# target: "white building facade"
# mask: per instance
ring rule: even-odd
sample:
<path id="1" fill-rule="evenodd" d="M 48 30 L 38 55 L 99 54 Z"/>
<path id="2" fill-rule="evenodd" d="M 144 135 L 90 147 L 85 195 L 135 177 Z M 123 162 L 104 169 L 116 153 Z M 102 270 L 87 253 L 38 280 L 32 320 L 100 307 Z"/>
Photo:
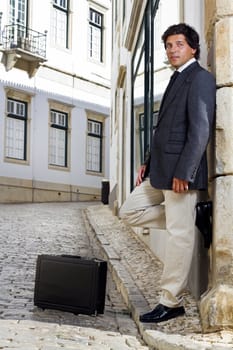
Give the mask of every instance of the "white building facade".
<path id="1" fill-rule="evenodd" d="M 2 0 L 0 4 L 1 19 L 0 76 L 0 202 L 26 202 L 91 200 L 100 199 L 102 179 L 109 177 L 109 131 L 110 97 L 111 45 L 111 0 L 40 0 Z"/>

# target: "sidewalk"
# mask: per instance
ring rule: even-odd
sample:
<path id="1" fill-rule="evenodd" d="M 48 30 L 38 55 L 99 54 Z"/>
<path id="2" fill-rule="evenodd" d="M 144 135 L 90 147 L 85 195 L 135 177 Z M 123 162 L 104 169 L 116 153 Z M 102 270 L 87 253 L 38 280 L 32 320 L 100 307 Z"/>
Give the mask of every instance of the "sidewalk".
<path id="1" fill-rule="evenodd" d="M 100 205 L 91 206 L 84 210 L 87 218 L 93 230 L 95 237 L 98 241 L 102 251 L 103 257 L 108 260 L 108 266 L 116 283 L 118 289 L 121 293 L 129 309 L 143 339 L 150 348 L 156 350 L 224 350 L 233 349 L 233 332 L 229 331 L 224 331 L 216 333 L 202 334 L 200 320 L 196 303 L 194 299 L 187 293 L 184 306 L 186 310 L 186 315 L 169 321 L 157 324 L 142 324 L 139 320 L 139 315 L 144 312 L 151 309 L 158 303 L 160 290 L 160 279 L 162 268 L 161 264 L 142 241 L 112 213 L 108 206 Z"/>

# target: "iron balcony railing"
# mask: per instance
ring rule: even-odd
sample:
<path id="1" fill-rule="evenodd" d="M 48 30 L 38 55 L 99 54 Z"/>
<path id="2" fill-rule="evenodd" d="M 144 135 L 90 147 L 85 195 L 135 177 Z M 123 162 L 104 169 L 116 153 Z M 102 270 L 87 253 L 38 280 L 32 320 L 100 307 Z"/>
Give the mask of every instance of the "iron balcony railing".
<path id="1" fill-rule="evenodd" d="M 2 35 L 2 42 L 4 50 L 21 49 L 29 52 L 32 54 L 40 56 L 44 58 L 46 57 L 46 44 L 47 32 L 43 33 L 38 32 L 28 28 L 20 24 L 15 24 L 11 25 L 5 25 Z"/>

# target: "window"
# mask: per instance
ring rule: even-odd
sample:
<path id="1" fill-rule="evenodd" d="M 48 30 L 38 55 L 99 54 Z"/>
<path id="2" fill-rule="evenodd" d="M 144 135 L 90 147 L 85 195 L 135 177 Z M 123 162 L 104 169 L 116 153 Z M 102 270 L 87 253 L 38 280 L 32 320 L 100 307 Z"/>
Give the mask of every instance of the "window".
<path id="1" fill-rule="evenodd" d="M 161 67 L 165 68 L 166 64 L 164 61 L 164 48 L 161 42 L 161 34 L 168 26 L 169 16 L 166 16 L 168 12 L 173 13 L 173 17 L 179 22 L 181 13 L 180 9 L 181 1 L 177 0 L 172 2 L 169 0 L 148 0 L 140 31 L 132 59 L 132 91 L 131 126 L 132 130 L 131 135 L 131 189 L 134 189 L 135 179 L 137 175 L 138 162 L 144 162 L 147 155 L 147 151 L 150 147 L 153 133 L 153 127 L 156 123 L 157 116 L 153 109 L 157 108 L 156 104 L 159 102 L 161 89 L 159 86 L 161 82 L 160 77 L 158 73 Z M 139 114 L 139 110 L 142 115 L 139 119 L 139 136 L 136 132 L 137 119 Z M 159 54 L 161 47 L 163 54 Z M 140 147 L 137 147 L 139 143 Z"/>
<path id="2" fill-rule="evenodd" d="M 10 0 L 9 13 L 10 24 L 14 25 L 16 25 L 11 27 L 10 32 L 11 42 L 13 43 L 17 43 L 18 38 L 24 38 L 26 35 L 26 29 L 28 24 L 27 11 L 28 13 L 27 4 L 27 0 Z"/>
<path id="3" fill-rule="evenodd" d="M 7 110 L 6 127 L 5 150 L 5 157 L 8 158 L 23 160 L 26 160 L 26 151 L 27 143 L 26 145 L 27 135 L 27 103 L 19 101 L 14 99 L 8 98 L 7 101 Z"/>
<path id="4" fill-rule="evenodd" d="M 97 121 L 88 119 L 88 124 L 87 145 L 87 171 L 100 172 L 98 173 L 102 172 L 102 123 Z"/>
<path id="5" fill-rule="evenodd" d="M 27 0 L 10 0 L 10 23 L 13 24 L 17 24 L 17 23 L 24 26 L 27 26 Z"/>
<path id="6" fill-rule="evenodd" d="M 148 143 L 145 150 L 144 149 L 145 145 L 144 140 L 145 127 L 144 122 L 144 114 L 143 113 L 139 114 L 139 130 L 140 148 L 140 164 L 141 164 L 145 161 L 144 157 L 148 158 L 147 157 L 148 153 L 150 150 L 150 139 L 148 139 Z M 153 125 L 152 130 L 154 130 L 157 124 L 158 120 L 158 111 L 154 111 L 156 112 L 153 112 Z"/>
<path id="7" fill-rule="evenodd" d="M 97 61 L 102 62 L 103 60 L 103 54 L 102 50 L 103 42 L 103 15 L 95 10 L 90 8 L 89 13 L 89 57 L 94 59 Z"/>
<path id="8" fill-rule="evenodd" d="M 67 148 L 68 125 L 68 114 L 55 110 L 50 110 L 50 123 L 49 146 L 49 164 L 52 165 L 64 167 L 67 167 L 67 152 L 68 146 Z"/>
<path id="9" fill-rule="evenodd" d="M 59 46 L 64 48 L 68 48 L 68 0 L 53 0 L 53 12 L 51 30 L 51 39 L 54 45 Z"/>

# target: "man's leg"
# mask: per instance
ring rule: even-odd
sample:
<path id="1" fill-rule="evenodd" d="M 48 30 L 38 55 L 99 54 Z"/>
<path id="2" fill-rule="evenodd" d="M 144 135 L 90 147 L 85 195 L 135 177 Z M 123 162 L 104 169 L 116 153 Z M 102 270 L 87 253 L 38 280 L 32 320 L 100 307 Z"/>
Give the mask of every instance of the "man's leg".
<path id="1" fill-rule="evenodd" d="M 183 194 L 176 193 L 170 190 L 171 191 L 164 191 L 165 201 L 166 223 L 168 235 L 165 254 L 164 267 L 161 281 L 162 295 L 161 293 L 160 303 L 151 311 L 140 316 L 140 321 L 145 322 L 152 322 L 156 323 L 164 321 L 183 315 L 185 312 L 184 307 L 181 305 L 182 301 L 182 293 L 187 284 L 188 277 L 192 259 L 195 239 L 195 204 L 196 206 L 198 192 L 193 191 Z"/>
<path id="2" fill-rule="evenodd" d="M 198 191 L 192 191 L 182 194 L 171 191 L 164 191 L 165 201 L 166 223 L 168 235 L 165 255 L 164 266 L 161 283 L 162 293 L 160 303 L 168 307 L 176 307 L 180 306 L 182 299 L 181 295 L 187 285 L 188 277 L 192 260 L 195 241 L 195 224 L 196 212 L 195 208 L 198 196 Z"/>
<path id="3" fill-rule="evenodd" d="M 131 226 L 135 226 L 152 228 L 166 229 L 165 220 L 165 214 L 164 205 L 160 205 L 164 200 L 163 192 L 152 187 L 148 178 L 139 185 L 141 186 L 136 186 L 129 196 L 123 204 L 120 210 L 120 217 Z"/>

